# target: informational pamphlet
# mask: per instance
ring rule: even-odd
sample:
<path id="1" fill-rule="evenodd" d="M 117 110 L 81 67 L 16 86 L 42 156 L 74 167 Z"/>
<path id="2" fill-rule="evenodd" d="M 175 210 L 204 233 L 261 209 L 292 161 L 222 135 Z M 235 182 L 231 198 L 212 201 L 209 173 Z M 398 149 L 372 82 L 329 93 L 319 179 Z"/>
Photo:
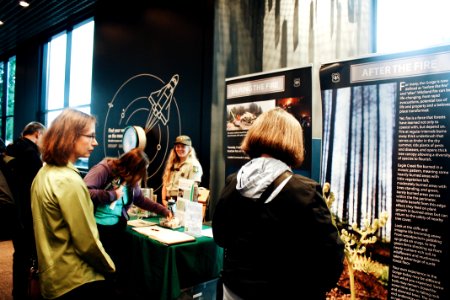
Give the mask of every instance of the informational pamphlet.
<path id="1" fill-rule="evenodd" d="M 202 236 L 202 222 L 203 218 L 202 211 L 203 205 L 200 203 L 191 201 L 187 201 L 186 203 L 185 212 L 184 225 L 185 233 L 189 234 L 196 237 Z"/>
<path id="2" fill-rule="evenodd" d="M 203 216 L 202 210 L 204 206 L 200 203 L 192 201 L 195 197 L 194 193 L 194 189 L 195 181 L 181 178 L 179 181 L 179 191 L 176 204 L 176 209 L 175 216 L 180 220 L 180 224 L 184 227 L 185 232 L 193 236 L 201 236 Z"/>

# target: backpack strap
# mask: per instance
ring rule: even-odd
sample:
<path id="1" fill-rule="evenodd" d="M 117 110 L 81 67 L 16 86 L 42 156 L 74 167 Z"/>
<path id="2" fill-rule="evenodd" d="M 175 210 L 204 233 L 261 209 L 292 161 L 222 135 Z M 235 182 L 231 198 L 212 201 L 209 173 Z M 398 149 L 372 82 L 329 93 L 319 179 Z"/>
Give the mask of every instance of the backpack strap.
<path id="1" fill-rule="evenodd" d="M 285 179 L 293 174 L 290 170 L 286 170 L 277 177 L 267 188 L 262 194 L 258 202 L 262 201 L 263 204 L 269 197 L 272 193 Z"/>
<path id="2" fill-rule="evenodd" d="M 274 184 L 273 189 L 274 189 L 284 181 L 285 179 L 293 174 L 291 171 L 287 170 L 286 170 L 275 179 L 273 183 Z"/>

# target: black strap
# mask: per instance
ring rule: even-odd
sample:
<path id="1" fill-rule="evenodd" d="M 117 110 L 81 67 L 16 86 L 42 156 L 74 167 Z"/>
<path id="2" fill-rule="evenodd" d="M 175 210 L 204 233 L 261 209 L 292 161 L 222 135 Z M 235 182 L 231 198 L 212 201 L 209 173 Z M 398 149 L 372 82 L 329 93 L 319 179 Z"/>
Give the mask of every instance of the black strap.
<path id="1" fill-rule="evenodd" d="M 285 171 L 276 178 L 273 183 L 274 185 L 274 189 L 279 185 L 288 177 L 292 175 L 292 172 L 288 170 Z"/>
<path id="2" fill-rule="evenodd" d="M 258 202 L 265 202 L 276 188 L 288 177 L 292 175 L 292 172 L 288 170 L 286 170 L 275 179 L 267 188 L 262 194 Z"/>

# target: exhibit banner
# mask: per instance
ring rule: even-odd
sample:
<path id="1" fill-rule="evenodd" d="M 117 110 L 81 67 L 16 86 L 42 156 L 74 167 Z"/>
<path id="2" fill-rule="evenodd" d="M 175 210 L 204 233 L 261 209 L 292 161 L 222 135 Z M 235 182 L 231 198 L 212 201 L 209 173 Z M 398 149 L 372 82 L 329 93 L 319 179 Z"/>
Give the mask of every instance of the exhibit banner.
<path id="1" fill-rule="evenodd" d="M 307 66 L 302 68 L 286 69 L 263 73 L 258 73 L 226 79 L 226 141 L 225 145 L 226 165 L 226 176 L 236 171 L 250 159 L 240 148 L 240 145 L 248 130 L 260 114 L 275 107 L 280 107 L 292 114 L 300 123 L 303 130 L 305 150 L 305 159 L 303 165 L 297 170 L 292 171 L 309 176 L 311 171 L 312 117 L 312 66 Z"/>
<path id="2" fill-rule="evenodd" d="M 360 276 L 376 278 L 368 292 L 370 299 L 449 299 L 449 213 L 450 127 L 450 45 L 421 50 L 387 55 L 380 55 L 323 64 L 320 69 L 320 78 L 322 101 L 323 129 L 321 183 L 328 182 L 335 197 L 331 210 L 335 215 L 339 229 L 346 229 L 348 237 L 354 233 L 354 243 L 349 252 L 353 255 L 350 260 L 354 272 L 359 271 Z"/>

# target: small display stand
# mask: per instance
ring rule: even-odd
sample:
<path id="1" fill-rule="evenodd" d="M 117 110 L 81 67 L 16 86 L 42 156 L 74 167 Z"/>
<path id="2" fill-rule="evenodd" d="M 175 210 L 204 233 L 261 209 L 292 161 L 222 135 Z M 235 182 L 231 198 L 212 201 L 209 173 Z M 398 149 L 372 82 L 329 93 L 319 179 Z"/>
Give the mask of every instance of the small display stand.
<path id="1" fill-rule="evenodd" d="M 198 195 L 195 193 L 198 193 L 198 189 L 196 184 L 193 180 L 183 179 L 179 179 L 179 191 L 177 199 L 175 216 L 180 220 L 180 224 L 184 227 L 184 232 L 190 235 L 197 237 L 201 236 L 202 225 L 203 219 L 203 204 L 196 202 Z"/>

